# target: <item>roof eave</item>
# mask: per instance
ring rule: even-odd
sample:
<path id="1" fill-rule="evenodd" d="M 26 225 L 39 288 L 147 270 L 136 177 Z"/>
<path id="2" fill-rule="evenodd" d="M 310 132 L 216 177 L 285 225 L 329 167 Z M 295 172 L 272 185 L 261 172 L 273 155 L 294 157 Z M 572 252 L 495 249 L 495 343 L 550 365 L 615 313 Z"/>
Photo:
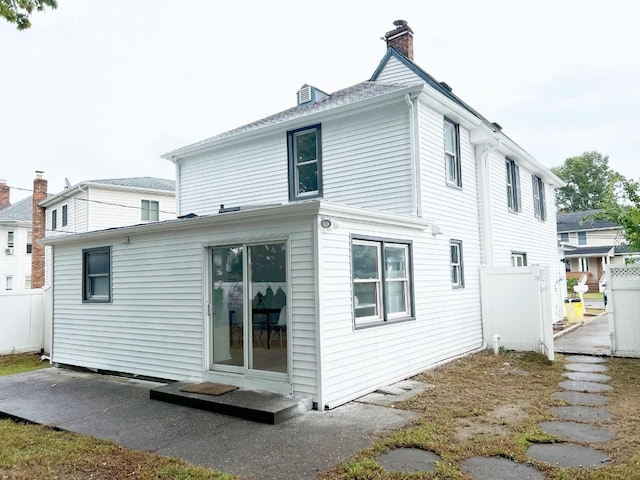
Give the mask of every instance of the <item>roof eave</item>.
<path id="1" fill-rule="evenodd" d="M 194 155 L 222 145 L 227 145 L 246 140 L 253 137 L 270 133 L 277 130 L 288 129 L 298 125 L 304 125 L 361 108 L 368 108 L 390 102 L 407 94 L 418 94 L 422 89 L 422 84 L 416 84 L 355 102 L 316 112 L 251 130 L 222 138 L 209 141 L 201 142 L 186 146 L 161 155 L 161 158 L 174 162 L 182 158 Z"/>

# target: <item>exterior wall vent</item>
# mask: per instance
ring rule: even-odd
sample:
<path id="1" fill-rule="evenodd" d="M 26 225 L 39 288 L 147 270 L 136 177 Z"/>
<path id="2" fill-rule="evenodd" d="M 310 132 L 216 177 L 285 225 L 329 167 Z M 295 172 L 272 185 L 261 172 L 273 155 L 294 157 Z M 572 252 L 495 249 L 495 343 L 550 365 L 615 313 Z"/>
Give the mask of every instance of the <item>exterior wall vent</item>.
<path id="1" fill-rule="evenodd" d="M 311 101 L 312 97 L 311 86 L 303 86 L 298 92 L 298 105 L 300 105 L 308 102 Z"/>

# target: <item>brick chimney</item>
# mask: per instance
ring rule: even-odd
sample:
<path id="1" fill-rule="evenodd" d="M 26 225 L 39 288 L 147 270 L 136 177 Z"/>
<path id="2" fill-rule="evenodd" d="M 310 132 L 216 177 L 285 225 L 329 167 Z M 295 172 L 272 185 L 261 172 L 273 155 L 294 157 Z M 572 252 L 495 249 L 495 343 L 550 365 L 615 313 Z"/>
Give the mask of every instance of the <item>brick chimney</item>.
<path id="1" fill-rule="evenodd" d="M 410 60 L 413 60 L 413 30 L 408 25 L 406 20 L 397 20 L 392 23 L 397 27 L 393 30 L 386 33 L 384 37 L 386 41 L 387 48 L 392 47 L 397 50 Z"/>
<path id="2" fill-rule="evenodd" d="M 44 246 L 38 243 L 38 240 L 45 237 L 46 229 L 46 222 L 45 209 L 38 204 L 47 197 L 47 180 L 43 179 L 43 171 L 36 171 L 36 177 L 33 184 L 32 211 L 32 233 L 31 274 L 31 284 L 32 288 L 41 288 L 45 282 L 45 251 Z"/>
<path id="3" fill-rule="evenodd" d="M 0 210 L 10 205 L 10 189 L 6 184 L 6 180 L 4 180 L 0 179 Z"/>

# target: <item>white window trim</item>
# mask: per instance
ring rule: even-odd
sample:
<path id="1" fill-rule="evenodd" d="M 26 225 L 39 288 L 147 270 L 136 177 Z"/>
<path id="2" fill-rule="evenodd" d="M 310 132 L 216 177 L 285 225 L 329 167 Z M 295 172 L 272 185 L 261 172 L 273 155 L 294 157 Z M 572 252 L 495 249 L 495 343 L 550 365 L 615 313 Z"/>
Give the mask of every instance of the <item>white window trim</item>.
<path id="1" fill-rule="evenodd" d="M 311 198 L 322 197 L 322 139 L 321 124 L 316 124 L 287 132 L 287 144 L 289 168 L 289 194 L 290 200 L 299 200 Z M 296 162 L 296 154 L 297 150 L 295 141 L 298 136 L 305 134 L 314 130 L 316 137 L 316 159 L 310 160 L 301 163 Z M 313 164 L 317 164 L 317 189 L 304 192 L 300 192 L 299 171 L 299 167 Z"/>
<path id="2" fill-rule="evenodd" d="M 160 204 L 158 200 L 141 199 L 140 205 L 141 213 L 141 221 L 146 222 L 150 222 L 159 221 L 160 217 Z M 151 207 L 153 203 L 157 207 L 154 211 Z M 158 218 L 151 218 L 152 212 Z"/>
<path id="3" fill-rule="evenodd" d="M 507 205 L 510 212 L 516 213 L 521 211 L 521 197 L 520 178 L 519 167 L 516 162 L 506 157 L 505 163 L 506 175 Z"/>
<path id="4" fill-rule="evenodd" d="M 354 317 L 357 324 L 364 324 L 383 320 L 382 289 L 382 263 L 381 246 L 380 242 L 367 241 L 354 239 L 351 245 L 363 245 L 377 248 L 376 249 L 377 259 L 377 278 L 373 279 L 359 279 L 353 278 L 353 284 L 375 284 L 376 300 L 375 304 L 364 304 L 360 303 L 355 293 L 353 294 L 354 310 Z M 370 308 L 375 305 L 377 315 L 375 315 L 364 317 L 355 317 L 355 313 L 357 309 Z"/>
<path id="5" fill-rule="evenodd" d="M 513 267 L 517 267 L 526 266 L 528 265 L 527 256 L 526 252 L 511 252 L 511 262 Z M 518 263 L 522 263 L 519 266 Z"/>
<path id="6" fill-rule="evenodd" d="M 450 252 L 451 274 L 451 282 L 453 288 L 464 288 L 464 274 L 463 257 L 462 240 L 450 240 Z M 458 262 L 454 262 L 454 261 L 451 255 L 451 248 L 456 248 L 457 252 Z M 453 272 L 457 270 L 457 277 L 458 281 L 456 283 L 453 278 L 454 277 Z"/>
<path id="7" fill-rule="evenodd" d="M 542 221 L 546 221 L 547 218 L 546 213 L 545 184 L 541 178 L 535 175 L 532 175 L 532 184 L 534 207 L 534 217 Z"/>
<path id="8" fill-rule="evenodd" d="M 447 186 L 452 186 L 458 188 L 462 188 L 461 173 L 460 145 L 459 134 L 459 125 L 445 117 L 443 128 L 443 141 L 445 161 L 445 178 Z M 453 135 L 453 145 L 454 151 L 447 150 L 446 146 L 447 128 L 449 126 Z M 452 159 L 453 167 L 453 171 L 450 167 L 450 158 Z"/>

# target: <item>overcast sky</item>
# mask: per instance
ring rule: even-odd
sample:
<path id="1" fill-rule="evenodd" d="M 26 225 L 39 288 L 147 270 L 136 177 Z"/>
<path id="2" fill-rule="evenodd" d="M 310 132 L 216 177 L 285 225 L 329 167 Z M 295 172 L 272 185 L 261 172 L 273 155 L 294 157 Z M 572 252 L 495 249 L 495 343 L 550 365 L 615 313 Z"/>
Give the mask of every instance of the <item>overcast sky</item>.
<path id="1" fill-rule="evenodd" d="M 610 166 L 628 177 L 640 179 L 640 26 L 640 2 L 612 0 L 406 1 L 304 1 L 59 0 L 59 9 L 33 14 L 31 30 L 18 32 L 14 26 L 0 19 L 0 177 L 13 187 L 31 188 L 35 170 L 44 170 L 51 194 L 63 189 L 65 176 L 73 184 L 84 180 L 138 176 L 174 177 L 173 165 L 159 155 L 293 106 L 297 89 L 307 82 L 329 93 L 370 78 L 386 50 L 381 38 L 395 19 L 406 19 L 414 31 L 414 61 L 438 80 L 448 82 L 456 94 L 488 118 L 501 124 L 503 131 L 546 166 L 560 165 L 566 158 L 594 149 L 610 156 Z M 30 194 L 13 190 L 12 201 Z"/>

